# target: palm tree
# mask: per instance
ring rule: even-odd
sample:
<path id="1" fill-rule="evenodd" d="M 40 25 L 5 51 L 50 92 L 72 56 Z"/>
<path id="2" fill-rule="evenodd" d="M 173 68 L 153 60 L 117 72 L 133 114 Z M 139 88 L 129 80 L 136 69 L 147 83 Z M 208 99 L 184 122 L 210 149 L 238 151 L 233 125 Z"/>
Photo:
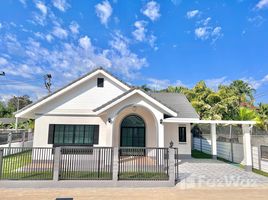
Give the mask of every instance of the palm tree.
<path id="1" fill-rule="evenodd" d="M 245 121 L 256 121 L 258 124 L 260 121 L 260 120 L 256 112 L 254 112 L 256 111 L 245 107 L 240 107 L 239 110 L 238 117 L 237 115 L 236 120 Z"/>
<path id="2" fill-rule="evenodd" d="M 249 99 L 252 103 L 254 101 L 254 97 L 255 89 L 246 82 L 245 82 L 241 80 L 235 80 L 230 84 L 230 88 L 234 89 L 234 90 L 239 97 L 239 104 L 243 103 L 241 102 L 245 102 Z"/>

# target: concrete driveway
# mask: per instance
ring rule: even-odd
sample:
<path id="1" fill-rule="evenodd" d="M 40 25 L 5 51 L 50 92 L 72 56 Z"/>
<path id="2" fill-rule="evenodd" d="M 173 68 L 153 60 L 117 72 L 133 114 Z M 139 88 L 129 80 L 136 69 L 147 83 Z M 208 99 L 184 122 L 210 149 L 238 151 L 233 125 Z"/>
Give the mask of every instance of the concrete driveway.
<path id="1" fill-rule="evenodd" d="M 213 187 L 218 186 L 224 186 L 229 187 L 238 186 L 236 187 L 247 186 L 249 187 L 254 186 L 261 186 L 268 185 L 268 177 L 265 177 L 252 172 L 247 172 L 237 166 L 220 161 L 216 160 L 208 159 L 188 159 L 186 160 L 182 160 L 179 167 L 180 181 L 176 186 L 187 187 L 205 187 L 209 186 Z"/>

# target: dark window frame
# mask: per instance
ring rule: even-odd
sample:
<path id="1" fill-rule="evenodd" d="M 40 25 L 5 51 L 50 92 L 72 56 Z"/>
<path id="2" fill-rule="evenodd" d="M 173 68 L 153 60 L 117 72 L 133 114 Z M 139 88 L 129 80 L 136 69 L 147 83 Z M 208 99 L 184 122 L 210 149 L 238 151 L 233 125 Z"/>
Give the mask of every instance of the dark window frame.
<path id="1" fill-rule="evenodd" d="M 183 143 L 183 144 L 187 143 L 187 131 L 185 126 L 179 126 L 178 129 L 178 137 L 179 143 Z M 181 134 L 184 134 L 184 136 L 181 136 Z"/>
<path id="2" fill-rule="evenodd" d="M 97 87 L 102 87 L 100 88 L 104 87 L 104 78 L 97 78 Z"/>
<path id="3" fill-rule="evenodd" d="M 48 138 L 52 137 L 52 141 L 53 147 L 64 146 L 92 146 L 99 143 L 99 125 L 93 124 L 50 124 L 49 126 L 52 127 L 53 125 L 53 131 L 49 131 L 49 134 L 53 134 L 48 136 L 50 137 Z M 55 138 L 56 134 L 55 133 L 57 128 L 56 127 L 57 125 L 59 126 L 63 126 L 63 128 L 62 143 L 55 143 Z M 75 143 L 76 135 L 77 134 L 76 130 L 78 126 L 84 126 L 83 131 L 83 143 Z M 72 137 L 72 142 L 70 143 L 65 143 L 65 136 L 66 136 L 65 132 L 66 126 L 73 126 Z M 93 126 L 93 131 L 91 136 L 92 138 L 92 142 L 90 143 L 85 143 L 86 130 L 89 130 L 85 128 L 91 126 Z M 97 137 L 97 141 L 96 139 Z M 88 134 L 87 135 L 88 137 Z"/>

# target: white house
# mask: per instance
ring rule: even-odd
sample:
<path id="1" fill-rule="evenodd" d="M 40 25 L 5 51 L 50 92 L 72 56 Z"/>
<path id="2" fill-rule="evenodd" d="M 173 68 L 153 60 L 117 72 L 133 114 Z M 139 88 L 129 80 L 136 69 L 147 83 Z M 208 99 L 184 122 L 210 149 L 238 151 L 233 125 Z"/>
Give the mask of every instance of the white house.
<path id="1" fill-rule="evenodd" d="M 187 157 L 191 155 L 191 138 L 190 121 L 194 121 L 199 120 L 199 116 L 183 94 L 173 93 L 162 93 L 146 92 L 142 90 L 128 85 L 119 80 L 102 68 L 98 68 L 55 92 L 15 113 L 17 118 L 30 118 L 35 119 L 34 147 L 68 146 L 72 145 L 79 146 L 108 146 L 117 147 L 121 146 L 126 147 L 169 147 L 171 140 L 174 144 L 174 147 L 179 147 L 179 154 Z M 172 123 L 173 120 L 186 121 L 182 123 Z"/>

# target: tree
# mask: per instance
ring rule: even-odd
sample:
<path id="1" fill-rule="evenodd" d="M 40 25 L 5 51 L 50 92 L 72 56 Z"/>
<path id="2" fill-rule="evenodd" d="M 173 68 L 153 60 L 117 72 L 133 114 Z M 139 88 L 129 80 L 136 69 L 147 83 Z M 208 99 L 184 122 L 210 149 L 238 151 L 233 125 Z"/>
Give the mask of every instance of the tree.
<path id="1" fill-rule="evenodd" d="M 264 129 L 264 130 L 268 131 L 268 104 L 264 104 L 260 103 L 258 109 L 257 108 L 257 113 L 260 119 L 260 125 L 259 123 L 260 128 Z"/>
<path id="2" fill-rule="evenodd" d="M 248 83 L 241 80 L 234 80 L 230 85 L 230 86 L 236 93 L 240 98 L 239 99 L 239 103 L 241 106 L 241 103 L 251 101 L 253 104 L 254 98 L 255 89 L 251 87 Z"/>
<path id="3" fill-rule="evenodd" d="M 257 122 L 258 123 L 260 121 L 258 116 L 256 112 L 255 111 L 245 107 L 240 107 L 239 110 L 239 112 L 236 118 L 237 120 L 244 121 L 249 121 L 253 120 Z"/>
<path id="4" fill-rule="evenodd" d="M 29 96 L 28 95 L 25 95 L 16 97 L 15 96 L 8 100 L 8 104 L 7 102 L 8 108 L 7 106 L 8 111 L 12 114 L 14 112 L 18 110 L 16 109 L 21 109 L 26 106 L 32 103 L 32 101 L 31 101 Z"/>
<path id="5" fill-rule="evenodd" d="M 140 85 L 140 89 L 145 90 L 143 91 L 149 92 L 153 90 L 150 88 L 145 84 L 141 86 Z"/>

